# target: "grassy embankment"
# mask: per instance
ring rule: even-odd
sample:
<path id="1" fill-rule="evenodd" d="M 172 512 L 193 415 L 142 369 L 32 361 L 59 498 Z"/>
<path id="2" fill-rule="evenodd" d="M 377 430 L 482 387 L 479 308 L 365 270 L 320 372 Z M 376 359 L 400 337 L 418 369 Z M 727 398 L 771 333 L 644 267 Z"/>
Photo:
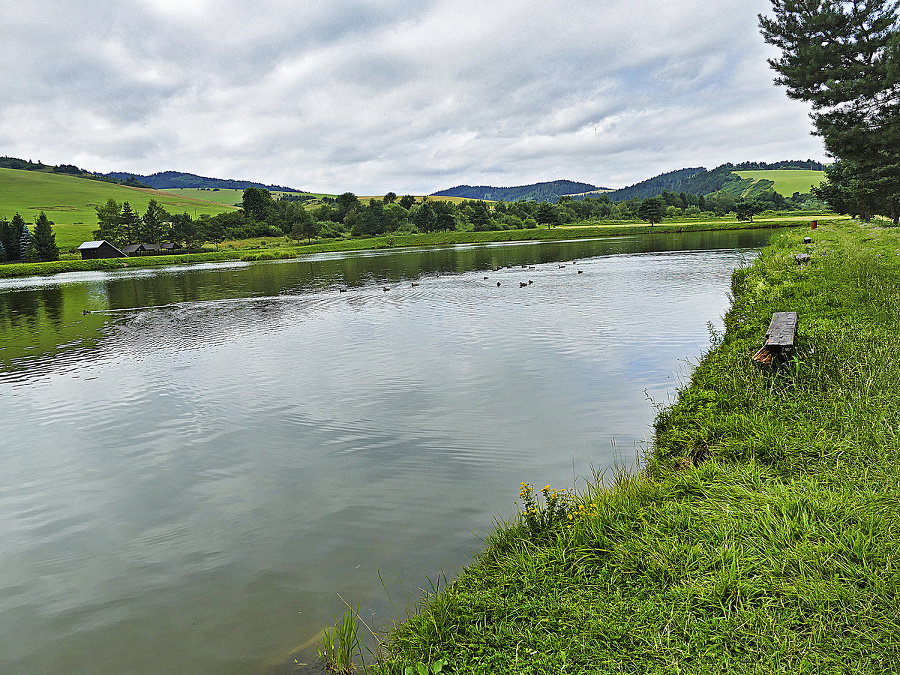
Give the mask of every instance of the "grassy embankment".
<path id="1" fill-rule="evenodd" d="M 443 246 L 459 244 L 481 244 L 512 241 L 542 241 L 647 234 L 658 234 L 736 229 L 790 227 L 808 224 L 810 216 L 774 217 L 752 223 L 724 219 L 719 221 L 666 223 L 652 228 L 646 224 L 573 225 L 551 229 L 515 230 L 487 232 L 458 231 L 426 234 L 398 235 L 354 239 L 326 240 L 306 245 L 296 245 L 283 238 L 258 239 L 223 243 L 221 251 L 167 256 L 148 256 L 101 260 L 86 260 L 72 259 L 41 263 L 13 263 L 0 265 L 0 278 L 46 275 L 72 271 L 102 270 L 228 260 L 259 261 L 285 259 L 322 252 L 368 250 L 420 246 Z M 836 215 L 811 216 L 820 220 L 844 218 Z"/>
<path id="2" fill-rule="evenodd" d="M 900 297 L 900 231 L 838 222 L 814 231 L 779 233 L 751 267 L 733 276 L 734 305 L 727 315 L 724 341 L 704 357 L 674 405 L 660 412 L 656 425 L 657 447 L 640 475 L 618 475 L 609 489 L 592 489 L 574 499 L 548 491 L 553 509 L 541 498 L 536 509 L 497 529 L 480 558 L 393 632 L 380 673 L 403 673 L 405 667 L 447 659 L 446 673 L 894 673 L 900 663 Z M 760 346 L 773 311 L 799 312 L 799 344 L 794 356 L 775 373 L 756 370 L 747 357 Z M 809 264 L 797 264 L 794 253 L 809 252 Z"/>

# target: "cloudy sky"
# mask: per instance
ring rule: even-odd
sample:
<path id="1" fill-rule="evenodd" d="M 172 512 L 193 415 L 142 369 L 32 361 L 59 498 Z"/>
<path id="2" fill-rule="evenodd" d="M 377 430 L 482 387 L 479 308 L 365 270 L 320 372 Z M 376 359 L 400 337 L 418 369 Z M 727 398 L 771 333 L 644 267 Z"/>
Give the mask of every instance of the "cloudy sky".
<path id="1" fill-rule="evenodd" d="M 147 173 L 171 170 L 273 183 L 323 192 L 427 193 L 461 184 L 518 185 L 561 178 L 618 188 L 668 170 L 748 160 L 825 159 L 820 139 L 809 135 L 808 106 L 786 98 L 764 60 L 775 53 L 759 37 L 756 14 L 769 11 L 768 0 L 241 0 L 24 0 L 0 5 L 0 154 L 53 164 L 70 163 L 90 170 Z"/>

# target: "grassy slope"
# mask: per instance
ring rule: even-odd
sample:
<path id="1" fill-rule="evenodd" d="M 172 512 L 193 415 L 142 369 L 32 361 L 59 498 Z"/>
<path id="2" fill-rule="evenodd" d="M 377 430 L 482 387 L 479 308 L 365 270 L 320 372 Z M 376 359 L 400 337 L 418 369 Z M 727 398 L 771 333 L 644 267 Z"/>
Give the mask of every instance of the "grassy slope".
<path id="1" fill-rule="evenodd" d="M 196 188 L 169 188 L 161 191 L 174 195 L 187 198 L 203 200 L 214 203 L 232 206 L 241 204 L 244 190 L 232 189 L 209 190 Z"/>
<path id="2" fill-rule="evenodd" d="M 530 529 L 520 520 L 498 530 L 477 562 L 394 631 L 381 672 L 402 673 L 405 666 L 446 658 L 455 673 L 890 673 L 900 660 L 900 387 L 900 231 L 834 224 L 812 231 L 813 245 L 800 241 L 808 230 L 779 234 L 749 270 L 736 272 L 732 283 L 736 301 L 727 316 L 724 342 L 704 358 L 675 405 L 658 416 L 656 453 L 640 477 L 620 476 L 611 490 L 592 490 L 567 507 L 574 518 L 560 517 L 560 526 Z M 751 367 L 747 356 L 761 345 L 772 311 L 799 311 L 799 343 L 796 357 L 774 374 Z M 808 251 L 812 262 L 801 267 L 791 256 Z"/>
<path id="3" fill-rule="evenodd" d="M 760 170 L 756 171 L 734 171 L 742 178 L 751 178 L 755 180 L 773 180 L 775 191 L 787 197 L 793 196 L 793 192 L 808 193 L 811 187 L 820 183 L 825 179 L 824 171 L 800 170 Z"/>
<path id="4" fill-rule="evenodd" d="M 208 202 L 193 198 L 177 196 L 169 192 L 134 188 L 64 175 L 8 169 L 0 169 L 0 217 L 10 218 L 18 211 L 30 225 L 42 209 L 54 223 L 57 243 L 61 250 L 66 250 L 87 240 L 93 239 L 92 231 L 97 227 L 95 206 L 104 204 L 110 197 L 121 203 L 127 200 L 135 210 L 143 213 L 151 199 L 155 199 L 169 211 L 177 213 L 187 211 L 192 215 L 206 213 L 214 214 L 229 210 L 233 207 Z"/>

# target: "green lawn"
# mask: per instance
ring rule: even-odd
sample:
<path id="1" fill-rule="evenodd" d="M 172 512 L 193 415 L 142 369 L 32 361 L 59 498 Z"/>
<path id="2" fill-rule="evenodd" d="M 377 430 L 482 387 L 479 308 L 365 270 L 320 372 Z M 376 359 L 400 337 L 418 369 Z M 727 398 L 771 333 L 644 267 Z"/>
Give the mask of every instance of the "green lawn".
<path id="1" fill-rule="evenodd" d="M 134 188 L 64 175 L 0 168 L 0 217 L 11 218 L 18 211 L 30 225 L 42 210 L 55 225 L 54 230 L 61 252 L 76 246 L 84 241 L 93 239 L 92 231 L 97 227 L 95 207 L 112 198 L 121 203 L 127 200 L 135 210 L 143 213 L 151 199 L 155 199 L 167 210 L 174 213 L 187 212 L 194 216 L 206 213 L 213 214 L 234 209 L 228 205 L 212 203 L 192 196 L 180 196 L 169 192 Z"/>
<path id="2" fill-rule="evenodd" d="M 825 172 L 808 170 L 782 170 L 734 171 L 742 178 L 763 179 L 773 181 L 775 191 L 787 197 L 793 196 L 793 192 L 808 193 L 811 187 L 825 180 Z"/>

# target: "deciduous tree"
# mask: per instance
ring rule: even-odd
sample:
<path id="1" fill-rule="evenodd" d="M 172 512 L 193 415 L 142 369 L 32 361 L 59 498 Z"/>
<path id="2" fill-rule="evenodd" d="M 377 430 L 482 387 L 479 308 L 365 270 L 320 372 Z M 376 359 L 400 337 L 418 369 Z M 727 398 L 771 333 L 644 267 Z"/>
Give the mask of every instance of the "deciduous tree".
<path id="1" fill-rule="evenodd" d="M 665 216 L 667 206 L 664 200 L 660 196 L 644 199 L 638 208 L 637 213 L 638 217 L 649 222 L 651 226 L 662 221 Z"/>
<path id="2" fill-rule="evenodd" d="M 758 201 L 754 199 L 740 199 L 735 204 L 735 209 L 738 220 L 748 220 L 752 222 L 754 216 L 760 213 L 764 210 L 764 206 Z"/>
<path id="3" fill-rule="evenodd" d="M 265 221 L 273 205 L 271 193 L 266 188 L 259 188 L 251 187 L 244 190 L 242 198 L 242 207 L 245 214 L 249 219 L 259 222 Z"/>
<path id="4" fill-rule="evenodd" d="M 98 225 L 98 229 L 93 231 L 94 237 L 98 240 L 105 240 L 116 246 L 121 246 L 125 244 L 122 229 L 122 208 L 114 199 L 109 198 L 105 205 L 94 207 L 97 213 Z"/>

